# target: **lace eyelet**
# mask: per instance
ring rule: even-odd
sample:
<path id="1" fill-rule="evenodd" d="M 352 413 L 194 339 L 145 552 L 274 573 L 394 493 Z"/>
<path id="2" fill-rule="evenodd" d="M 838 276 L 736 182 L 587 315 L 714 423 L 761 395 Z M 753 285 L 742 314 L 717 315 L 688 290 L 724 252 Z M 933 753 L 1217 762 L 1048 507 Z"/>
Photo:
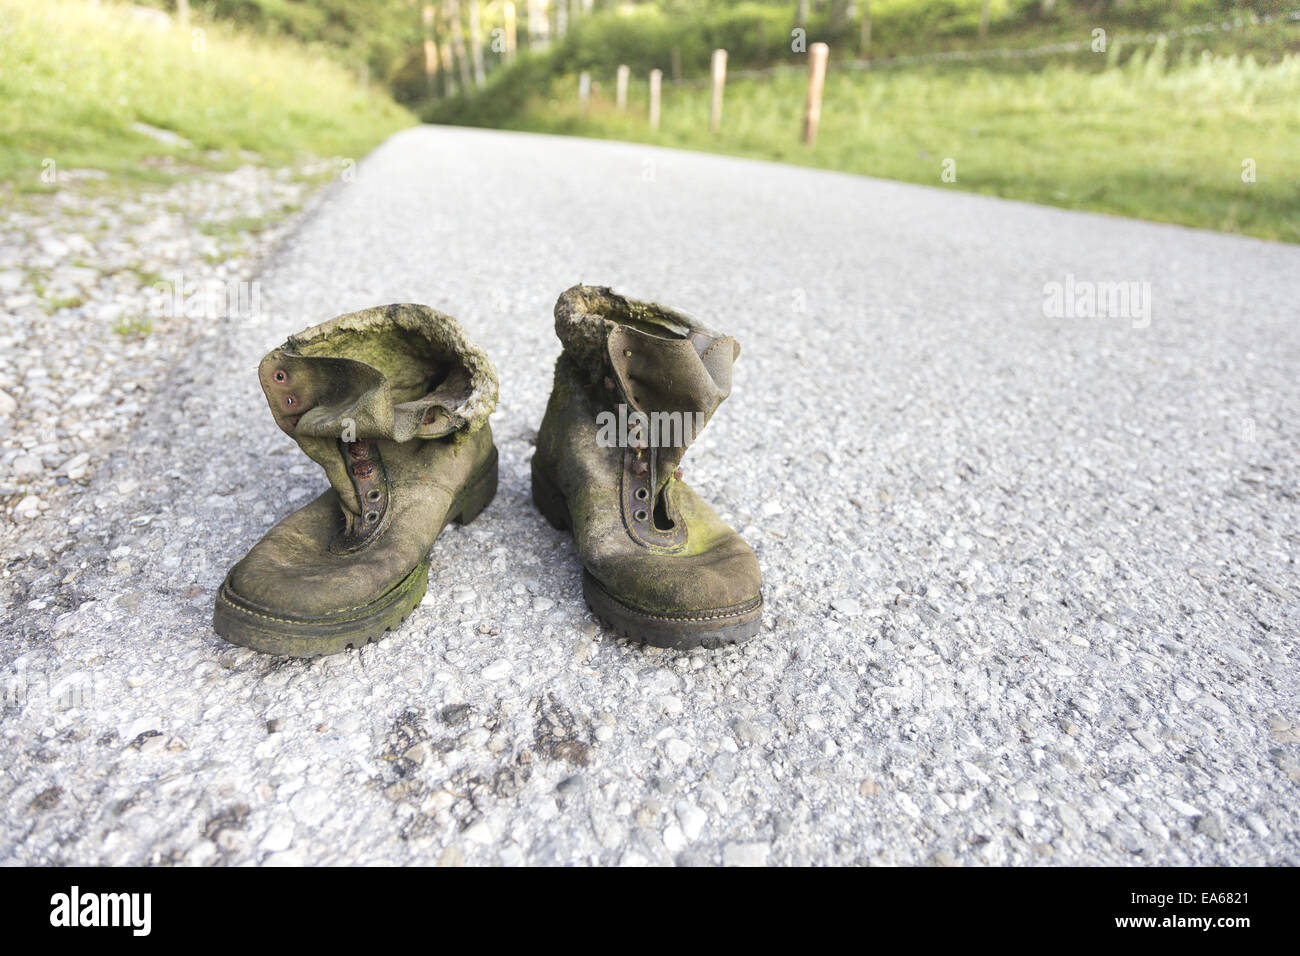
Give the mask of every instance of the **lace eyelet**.
<path id="1" fill-rule="evenodd" d="M 637 510 L 634 515 L 636 521 L 641 522 L 645 522 L 648 518 L 648 513 L 644 510 Z"/>
<path id="2" fill-rule="evenodd" d="M 378 502 L 381 497 L 381 492 L 377 489 L 372 489 L 366 493 L 366 500 L 373 502 Z"/>
<path id="3" fill-rule="evenodd" d="M 370 511 L 365 513 L 365 524 L 373 524 L 379 519 L 379 513 L 375 511 Z"/>
<path id="4" fill-rule="evenodd" d="M 649 493 L 647 488 L 642 487 L 635 490 L 634 495 L 638 500 L 644 501 L 648 500 Z"/>

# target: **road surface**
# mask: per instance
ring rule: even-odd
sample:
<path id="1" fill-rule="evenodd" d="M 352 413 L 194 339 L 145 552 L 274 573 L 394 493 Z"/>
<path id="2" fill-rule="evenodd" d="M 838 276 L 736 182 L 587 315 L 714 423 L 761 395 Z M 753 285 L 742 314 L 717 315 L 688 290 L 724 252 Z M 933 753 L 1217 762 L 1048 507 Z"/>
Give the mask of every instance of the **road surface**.
<path id="1" fill-rule="evenodd" d="M 1299 247 L 804 169 L 608 142 L 428 127 L 397 134 L 326 194 L 259 275 L 263 313 L 203 328 L 111 461 L 65 511 L 39 517 L 5 561 L 0 859 L 16 863 L 873 864 L 1300 864 L 1300 709 L 1297 473 L 1300 425 Z M 456 315 L 501 371 L 499 497 L 472 526 L 448 528 L 434 550 L 429 595 L 400 632 L 362 651 L 312 662 L 274 660 L 223 644 L 210 629 L 213 592 L 227 569 L 274 522 L 321 490 L 325 478 L 273 425 L 255 378 L 256 361 L 291 332 L 347 311 L 390 301 L 421 301 Z M 681 307 L 742 342 L 733 393 L 685 460 L 686 477 L 754 545 L 765 573 L 766 619 L 761 635 L 740 649 L 675 655 L 612 640 L 584 609 L 574 545 L 532 509 L 528 465 L 558 349 L 550 312 L 558 292 L 581 280 Z"/>

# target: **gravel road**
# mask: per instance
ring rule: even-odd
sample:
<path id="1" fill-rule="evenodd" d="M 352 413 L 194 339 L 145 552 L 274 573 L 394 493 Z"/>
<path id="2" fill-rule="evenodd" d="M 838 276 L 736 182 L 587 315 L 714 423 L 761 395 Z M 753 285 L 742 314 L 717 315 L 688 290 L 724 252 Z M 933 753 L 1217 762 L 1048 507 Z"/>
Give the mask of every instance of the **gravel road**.
<path id="1" fill-rule="evenodd" d="M 248 294 L 241 299 L 239 281 L 285 234 L 288 216 L 313 189 L 312 180 L 337 169 L 337 164 L 317 160 L 275 170 L 247 163 L 232 171 L 192 173 L 163 188 L 131 191 L 98 170 L 72 170 L 59 172 L 57 190 L 47 195 L 7 197 L 0 221 L 0 548 L 6 548 L 24 522 L 53 507 L 59 513 L 67 496 L 81 493 L 85 482 L 135 425 L 151 393 L 199 326 L 220 315 L 235 307 L 257 305 Z M 176 164 L 152 163 L 163 173 L 180 174 Z"/>
<path id="2" fill-rule="evenodd" d="M 396 135 L 323 197 L 260 274 L 263 311 L 203 327 L 83 493 L 26 521 L 0 572 L 3 697 L 0 858 L 19 863 L 1223 864 L 1300 863 L 1300 740 L 1297 576 L 1300 328 L 1295 300 L 1300 248 L 823 172 L 623 144 L 422 127 Z M 495 503 L 470 527 L 450 527 L 435 547 L 429 595 L 398 634 L 362 651 L 309 663 L 274 660 L 223 644 L 209 628 L 213 593 L 226 569 L 274 522 L 324 487 L 323 475 L 274 427 L 255 379 L 255 362 L 289 333 L 348 310 L 408 299 L 456 314 L 500 368 L 502 485 Z M 765 631 L 741 649 L 675 655 L 610 640 L 583 607 L 574 547 L 531 508 L 527 468 L 558 348 L 550 315 L 556 294 L 582 280 L 687 309 L 742 342 L 734 392 L 685 461 L 686 477 L 753 543 L 765 572 Z M 1137 283 L 1133 298 L 1088 309 L 1089 283 Z"/>

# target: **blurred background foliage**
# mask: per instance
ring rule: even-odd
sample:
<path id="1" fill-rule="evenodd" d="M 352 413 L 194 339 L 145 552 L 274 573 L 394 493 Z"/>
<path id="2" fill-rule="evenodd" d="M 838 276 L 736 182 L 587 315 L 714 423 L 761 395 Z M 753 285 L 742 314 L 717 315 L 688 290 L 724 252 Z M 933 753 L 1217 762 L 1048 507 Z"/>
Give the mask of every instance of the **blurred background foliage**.
<path id="1" fill-rule="evenodd" d="M 503 44 L 507 0 L 137 0 L 132 8 L 122 0 L 0 0 L 0 180 L 30 166 L 31 154 L 76 146 L 87 162 L 133 170 L 132 159 L 158 146 L 129 131 L 132 119 L 174 130 L 211 153 L 225 147 L 277 156 L 326 150 L 354 155 L 414 119 L 621 139 L 757 157 L 936 185 L 939 158 L 954 157 L 960 171 L 952 188 L 1300 242 L 1300 0 L 545 0 L 514 0 L 518 51 L 508 56 Z M 168 43 L 104 25 L 143 5 L 177 19 L 186 5 L 190 27 L 209 31 L 220 52 L 197 66 L 179 29 Z M 805 43 L 826 41 L 832 50 L 820 137 L 814 150 L 798 142 L 807 65 Z M 709 133 L 707 77 L 711 52 L 718 47 L 730 54 L 722 129 Z M 663 122 L 656 130 L 647 124 L 647 74 L 654 68 L 664 71 Z M 93 9 L 100 35 L 89 45 L 75 19 L 49 11 Z M 613 106 L 617 66 L 631 67 L 629 108 Z M 578 103 L 580 73 L 591 79 L 590 100 Z M 1096 30 L 1106 31 L 1105 52 L 1090 48 Z M 121 90 L 105 109 L 103 89 Z"/>
<path id="2" fill-rule="evenodd" d="M 727 48 L 731 68 L 761 68 L 800 61 L 791 47 L 791 30 L 802 24 L 810 41 L 827 41 L 835 58 L 867 56 L 876 58 L 993 46 L 1024 46 L 1086 36 L 1097 26 L 1111 31 L 1155 30 L 1251 15 L 1281 17 L 1300 7 L 1298 0 L 874 0 L 596 0 L 547 0 L 548 43 L 529 42 L 528 0 L 516 0 L 519 53 L 544 54 L 543 73 L 564 74 L 584 70 L 610 74 L 623 63 L 639 74 L 659 67 L 672 78 L 688 78 L 706 73 L 713 48 Z M 433 36 L 443 39 L 453 9 L 468 45 L 470 1 L 425 0 L 189 0 L 196 14 L 260 33 L 288 37 L 318 49 L 388 87 L 399 101 L 431 115 L 437 114 L 430 97 L 424 70 L 423 7 L 432 6 L 437 14 Z M 489 78 L 504 71 L 503 56 L 492 49 L 491 31 L 505 23 L 504 0 L 480 0 L 482 49 Z M 1271 58 L 1300 50 L 1299 23 L 1285 35 L 1233 38 L 1233 49 Z M 559 6 L 565 6 L 567 27 L 563 38 L 556 36 Z M 177 0 L 138 0 L 159 9 L 174 10 Z M 521 70 L 520 80 L 536 80 L 536 66 Z M 865 43 L 863 19 L 870 13 L 870 46 Z M 980 37 L 981 15 L 987 5 L 987 35 Z M 461 122 L 471 118 L 452 111 Z"/>
<path id="3" fill-rule="evenodd" d="M 193 20 L 194 33 L 182 31 L 164 17 L 140 6 L 87 0 L 0 0 L 0 187 L 9 182 L 20 191 L 47 192 L 55 186 L 43 172 L 52 162 L 57 169 L 92 168 L 124 180 L 168 181 L 188 166 L 227 168 L 252 160 L 288 165 L 301 156 L 358 158 L 394 131 L 414 123 L 414 117 L 378 86 L 363 88 L 340 60 L 292 41 L 217 21 Z"/>

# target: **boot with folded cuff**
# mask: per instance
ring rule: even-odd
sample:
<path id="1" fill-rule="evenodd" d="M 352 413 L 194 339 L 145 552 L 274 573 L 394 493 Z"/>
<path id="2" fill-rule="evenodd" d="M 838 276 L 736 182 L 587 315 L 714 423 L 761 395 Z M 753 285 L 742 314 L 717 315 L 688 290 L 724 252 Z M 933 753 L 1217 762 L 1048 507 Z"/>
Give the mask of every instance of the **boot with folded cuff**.
<path id="1" fill-rule="evenodd" d="M 708 329 L 691 316 L 656 304 L 627 299 L 604 287 L 578 285 L 561 294 L 555 308 L 555 327 L 564 349 L 556 364 L 553 390 L 539 433 L 531 469 L 534 503 L 554 527 L 572 530 L 583 567 L 583 595 L 594 614 L 620 635 L 659 647 L 715 647 L 752 638 L 762 623 L 761 573 L 753 550 L 683 480 L 679 465 L 693 437 L 730 393 L 732 364 L 740 352 L 736 340 Z"/>
<path id="2" fill-rule="evenodd" d="M 493 498 L 497 485 L 497 455 L 488 421 L 497 400 L 497 373 L 484 352 L 471 343 L 455 319 L 423 305 L 397 304 L 346 314 L 297 334 L 262 360 L 257 373 L 276 422 L 325 472 L 331 488 L 275 525 L 228 574 L 217 595 L 213 626 L 225 640 L 271 654 L 310 658 L 360 647 L 398 626 L 425 595 L 431 547 L 447 522 L 471 522 Z"/>

